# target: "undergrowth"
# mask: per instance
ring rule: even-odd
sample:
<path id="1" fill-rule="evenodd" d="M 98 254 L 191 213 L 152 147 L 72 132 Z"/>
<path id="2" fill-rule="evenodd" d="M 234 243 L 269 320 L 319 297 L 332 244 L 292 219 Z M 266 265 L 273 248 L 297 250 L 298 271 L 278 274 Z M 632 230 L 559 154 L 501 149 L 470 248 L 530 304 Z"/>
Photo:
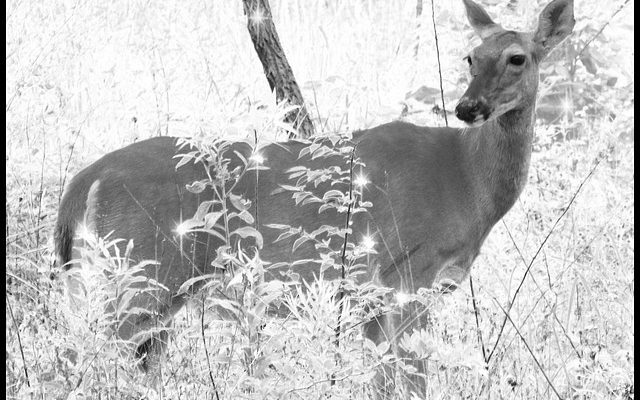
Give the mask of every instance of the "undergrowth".
<path id="1" fill-rule="evenodd" d="M 513 209 L 494 227 L 472 269 L 474 297 L 468 284 L 448 295 L 432 290 L 398 298 L 392 291 L 363 284 L 347 273 L 343 280 L 296 283 L 264 280 L 270 266 L 260 259 L 259 235 L 242 199 L 224 192 L 182 228 L 213 230 L 228 243 L 218 253 L 219 274 L 186 283 L 184 293 L 192 293 L 188 306 L 170 326 L 156 325 L 148 333 L 170 335 L 156 378 L 141 373 L 127 343 L 116 340 L 112 332 L 132 313 L 147 311 L 128 307 L 139 286 L 140 270 L 151 264 L 129 262 L 126 238 L 90 238 L 84 253 L 83 286 L 73 304 L 63 293 L 62 277 L 53 280 L 52 228 L 63 187 L 76 172 L 106 152 L 141 138 L 164 134 L 264 143 L 285 137 L 288 128 L 279 122 L 286 109 L 275 105 L 246 34 L 240 5 L 172 4 L 68 3 L 57 1 L 37 4 L 7 3 L 6 318 L 6 398 L 78 399 L 165 398 L 371 398 L 373 376 L 381 365 L 392 368 L 400 379 L 413 371 L 393 354 L 388 344 L 375 345 L 363 337 L 361 327 L 374 310 L 385 313 L 410 302 L 430 307 L 430 327 L 403 337 L 400 344 L 426 363 L 428 399 L 516 398 L 545 399 L 560 396 L 567 399 L 634 399 L 634 222 L 633 78 L 624 41 L 596 39 L 588 72 L 577 60 L 570 71 L 548 64 L 540 93 L 558 91 L 570 79 L 576 102 L 556 120 L 538 121 L 528 184 Z M 284 45 L 320 131 L 347 131 L 401 117 L 434 126 L 444 122 L 431 112 L 433 104 L 414 104 L 407 94 L 435 82 L 431 31 L 411 25 L 414 9 L 398 1 L 302 5 L 294 1 L 271 1 Z M 442 42 L 447 106 L 458 99 L 463 66 L 457 62 L 470 47 L 461 11 L 436 2 Z M 572 44 L 579 48 L 605 23 L 597 2 L 577 1 L 578 22 Z M 365 264 L 367 250 L 349 240 L 346 254 L 341 247 L 327 247 L 317 266 L 339 269 Z M 348 162 L 330 176 L 343 186 L 324 200 L 345 213 L 349 200 Z M 273 226 L 284 233 L 320 243 L 330 235 L 344 239 L 343 225 L 319 232 L 301 232 L 295 227 Z M 294 170 L 291 192 L 304 202 L 309 170 Z M 621 38 L 628 20 L 612 21 L 606 37 Z M 237 218 L 247 225 L 239 232 L 224 230 L 224 218 Z M 607 74 L 593 79 L 595 65 Z M 255 161 L 247 160 L 243 168 L 259 168 Z M 202 291 L 190 291 L 190 284 L 205 285 Z M 414 38 L 422 44 L 414 57 Z M 216 214 L 224 203 L 228 212 Z"/>

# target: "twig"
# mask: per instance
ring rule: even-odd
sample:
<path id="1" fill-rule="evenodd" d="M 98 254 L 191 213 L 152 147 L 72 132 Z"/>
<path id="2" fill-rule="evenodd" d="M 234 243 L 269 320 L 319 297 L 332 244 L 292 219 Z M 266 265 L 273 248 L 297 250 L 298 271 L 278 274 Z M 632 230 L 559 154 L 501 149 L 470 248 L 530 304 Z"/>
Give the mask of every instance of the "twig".
<path id="1" fill-rule="evenodd" d="M 580 51 L 575 58 L 575 59 L 579 59 L 580 57 L 586 49 L 603 31 L 609 24 L 614 17 L 631 1 L 629 0 L 625 0 L 620 6 L 611 16 L 607 22 L 588 40 Z"/>
<path id="2" fill-rule="evenodd" d="M 256 174 L 254 194 L 255 198 L 255 226 L 258 230 L 260 226 L 259 221 L 259 198 L 258 194 L 259 182 L 259 168 L 256 168 Z M 254 129 L 254 151 L 259 148 L 258 145 L 258 139 L 257 130 Z"/>
<path id="3" fill-rule="evenodd" d="M 530 262 L 509 304 L 507 311 L 508 313 L 510 311 L 525 280 L 535 260 L 560 221 L 571 207 L 577 196 L 586 182 L 592 175 L 602 159 L 597 158 L 593 167 L 588 174 L 582 181 L 570 200 L 568 204 L 564 209 L 560 216 L 558 217 L 540 245 Z M 488 357 L 487 362 L 489 362 L 497 348 L 504 330 L 508 316 L 505 316 L 493 348 Z"/>
<path id="4" fill-rule="evenodd" d="M 356 145 L 353 146 L 350 157 L 349 186 L 349 201 L 345 224 L 345 232 L 342 252 L 341 257 L 341 278 L 338 296 L 338 301 L 339 311 L 336 329 L 335 328 L 336 342 L 336 349 L 339 349 L 340 334 L 342 329 L 341 324 L 341 318 L 344 306 L 343 304 L 344 292 L 343 283 L 346 277 L 346 270 L 345 266 L 346 256 L 346 250 L 348 242 L 348 231 L 353 201 L 352 199 L 353 195 L 353 162 Z M 332 386 L 336 383 L 333 374 L 330 380 Z"/>
<path id="5" fill-rule="evenodd" d="M 80 375 L 76 384 L 74 388 L 74 390 L 80 387 L 87 372 L 93 363 L 97 358 L 102 350 L 109 342 L 113 336 L 115 332 L 111 332 L 111 333 L 107 339 L 105 340 L 94 354 L 92 358 L 87 365 Z"/>
<path id="6" fill-rule="evenodd" d="M 51 220 L 37 225 L 34 227 L 27 229 L 11 235 L 7 234 L 5 238 L 6 241 L 5 245 L 8 246 L 16 242 L 21 238 L 29 235 L 35 232 L 44 228 L 50 227 L 52 224 Z M 45 213 L 44 216 L 48 216 Z"/>
<path id="7" fill-rule="evenodd" d="M 291 389 L 285 394 L 284 398 L 288 398 L 287 397 L 286 395 L 294 393 L 294 392 L 306 390 L 313 388 L 313 387 L 331 380 L 327 379 L 323 379 L 321 380 L 315 381 L 304 387 L 300 387 Z M 352 374 L 346 375 L 342 377 L 336 378 L 332 378 L 333 380 L 342 381 L 343 381 L 352 377 L 355 377 L 364 375 L 368 373 L 370 371 L 365 371 L 354 374 Z"/>
<path id="8" fill-rule="evenodd" d="M 23 364 L 23 367 L 26 380 L 27 386 L 30 387 L 30 385 L 27 368 L 22 344 L 20 335 L 19 328 L 15 319 L 10 302 L 8 298 L 8 294 L 5 292 L 6 303 L 14 326 L 16 331 L 17 338 L 20 351 Z"/>
<path id="9" fill-rule="evenodd" d="M 561 279 L 564 274 L 572 265 L 576 263 L 579 258 L 588 250 L 593 242 L 604 229 L 606 225 L 603 225 L 600 229 L 597 234 L 593 236 L 589 242 L 584 246 L 581 252 L 577 254 L 569 265 L 554 278 L 554 282 L 551 287 L 549 287 L 548 291 L 551 291 L 553 286 Z M 524 324 L 529 320 L 540 301 L 545 298 L 543 293 L 535 302 L 526 316 L 521 323 L 521 327 L 524 327 Z M 575 347 L 574 348 L 578 357 L 582 359 L 582 357 Z M 510 348 L 511 342 L 509 342 L 506 346 L 506 348 Z M 573 343 L 570 339 L 570 343 L 573 347 Z"/>
<path id="10" fill-rule="evenodd" d="M 201 333 L 205 354 L 207 361 L 208 373 L 215 395 L 217 400 L 220 400 L 219 394 L 217 389 L 211 368 L 210 358 L 207 346 L 204 326 L 205 304 L 205 299 L 203 295 L 202 299 L 201 324 Z"/>
<path id="11" fill-rule="evenodd" d="M 345 279 L 346 275 L 345 265 L 347 242 L 348 244 L 348 230 L 350 219 L 351 212 L 353 201 L 352 196 L 353 198 L 353 162 L 355 150 L 355 144 L 351 152 L 350 159 L 349 184 L 349 201 L 345 223 L 345 233 L 341 258 L 342 267 L 341 270 L 342 279 Z"/>
<path id="12" fill-rule="evenodd" d="M 435 20 L 434 1 L 435 0 L 431 0 L 432 16 L 432 20 L 434 32 L 435 43 L 438 66 L 439 80 L 440 85 L 441 99 L 443 108 L 443 112 L 445 121 L 445 125 L 448 126 L 448 122 L 443 90 L 443 84 L 441 66 L 439 49 L 437 32 Z"/>
<path id="13" fill-rule="evenodd" d="M 531 355 L 536 364 L 545 378 L 549 385 L 552 389 L 559 399 L 563 399 L 561 395 L 560 395 L 540 364 L 535 355 L 529 346 L 526 340 L 521 333 L 511 318 L 507 310 L 504 309 L 494 297 L 494 300 L 503 312 L 505 314 L 505 318 L 509 320 L 512 325 L 521 339 L 523 343 Z"/>
<path id="14" fill-rule="evenodd" d="M 67 177 L 69 172 L 70 164 L 72 158 L 74 153 L 76 144 L 80 133 L 82 129 L 80 126 L 75 132 L 75 137 L 72 142 L 68 157 L 63 171 L 61 174 L 60 190 L 58 198 L 58 204 L 60 203 L 66 182 Z"/>
<path id="15" fill-rule="evenodd" d="M 472 277 L 470 274 L 469 281 L 471 294 L 472 298 L 472 302 L 474 310 L 475 318 L 477 329 L 478 339 L 481 346 L 483 358 L 485 362 L 485 368 L 488 368 L 486 353 L 485 348 L 483 341 L 481 329 L 479 323 L 479 315 L 476 303 L 475 294 Z"/>
<path id="16" fill-rule="evenodd" d="M 515 248 L 521 260 L 526 267 L 527 263 L 509 229 L 504 220 L 502 220 L 503 225 L 505 228 L 511 241 Z M 565 328 L 557 316 L 555 311 L 552 311 L 553 316 L 562 330 L 565 337 L 567 339 L 580 358 L 580 355 L 575 346 L 573 342 L 567 333 Z M 533 281 L 541 292 L 541 299 L 545 300 L 547 304 L 551 305 L 551 303 L 546 297 L 542 287 L 538 284 L 533 275 L 532 277 Z M 548 290 L 551 291 L 551 282 Z"/>
<path id="17" fill-rule="evenodd" d="M 42 218 L 42 213 L 44 193 L 44 174 L 46 155 L 46 140 L 43 139 L 42 160 L 41 164 L 40 179 L 39 195 L 38 208 L 36 220 L 36 225 L 39 225 L 39 223 Z M 40 231 L 38 228 L 35 232 L 35 244 L 38 248 L 40 237 Z"/>

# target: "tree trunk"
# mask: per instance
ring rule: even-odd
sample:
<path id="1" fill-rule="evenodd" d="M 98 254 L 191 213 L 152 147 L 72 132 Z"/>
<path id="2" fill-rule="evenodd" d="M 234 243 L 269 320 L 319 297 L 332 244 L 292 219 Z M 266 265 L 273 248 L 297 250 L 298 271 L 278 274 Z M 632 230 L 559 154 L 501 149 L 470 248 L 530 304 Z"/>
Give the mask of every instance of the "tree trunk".
<path id="1" fill-rule="evenodd" d="M 417 24 L 416 29 L 417 34 L 416 35 L 416 42 L 414 48 L 414 57 L 417 61 L 419 50 L 420 40 L 421 18 L 422 13 L 423 9 L 423 0 L 417 0 L 416 3 L 416 20 Z"/>
<path id="2" fill-rule="evenodd" d="M 261 62 L 271 90 L 276 92 L 276 98 L 278 102 L 285 100 L 291 104 L 299 106 L 299 109 L 292 111 L 285 116 L 285 121 L 291 123 L 298 131 L 300 137 L 307 138 L 314 135 L 314 127 L 305 106 L 301 92 L 297 84 L 292 70 L 282 49 L 272 16 L 268 0 L 242 0 L 247 22 L 248 30 L 256 51 Z"/>

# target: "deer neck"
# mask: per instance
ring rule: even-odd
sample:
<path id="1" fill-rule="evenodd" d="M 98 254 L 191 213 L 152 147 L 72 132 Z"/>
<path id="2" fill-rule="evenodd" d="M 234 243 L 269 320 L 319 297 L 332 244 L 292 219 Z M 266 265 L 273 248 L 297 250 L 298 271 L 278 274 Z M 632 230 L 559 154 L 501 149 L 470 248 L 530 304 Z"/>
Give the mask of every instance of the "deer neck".
<path id="1" fill-rule="evenodd" d="M 467 151 L 474 177 L 473 181 L 477 195 L 482 202 L 482 212 L 487 221 L 494 224 L 511 208 L 522 191 L 526 183 L 532 148 L 532 144 L 534 132 L 533 127 L 534 106 L 530 105 L 524 109 L 511 111 L 482 125 L 478 130 L 464 133 L 473 137 L 467 143 Z"/>

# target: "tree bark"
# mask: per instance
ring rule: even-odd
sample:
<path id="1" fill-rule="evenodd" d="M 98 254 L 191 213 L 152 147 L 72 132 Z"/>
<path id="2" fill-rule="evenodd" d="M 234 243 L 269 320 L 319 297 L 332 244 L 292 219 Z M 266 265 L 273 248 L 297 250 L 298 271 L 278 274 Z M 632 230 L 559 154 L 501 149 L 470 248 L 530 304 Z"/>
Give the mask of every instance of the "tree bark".
<path id="1" fill-rule="evenodd" d="M 297 84 L 292 70 L 283 51 L 273 20 L 268 0 L 243 0 L 244 13 L 247 17 L 247 25 L 250 36 L 263 67 L 268 82 L 272 91 L 275 91 L 277 102 L 286 100 L 290 104 L 300 106 L 297 110 L 292 111 L 285 116 L 285 121 L 291 123 L 297 130 L 300 137 L 307 138 L 314 135 L 314 127 L 306 108 L 301 92 Z"/>
<path id="2" fill-rule="evenodd" d="M 414 48 L 414 57 L 417 61 L 419 50 L 420 40 L 421 18 L 422 13 L 423 9 L 423 0 L 417 0 L 416 3 L 416 20 L 417 24 L 416 29 L 417 34 L 416 35 L 416 42 Z"/>

